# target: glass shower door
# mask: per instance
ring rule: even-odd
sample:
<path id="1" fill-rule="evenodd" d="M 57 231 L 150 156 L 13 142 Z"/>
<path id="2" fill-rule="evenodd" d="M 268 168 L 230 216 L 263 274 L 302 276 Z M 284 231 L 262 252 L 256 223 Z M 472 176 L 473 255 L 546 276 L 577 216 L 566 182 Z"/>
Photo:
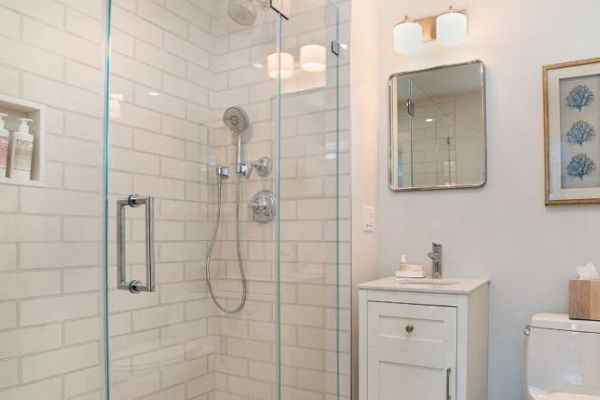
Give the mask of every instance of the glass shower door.
<path id="1" fill-rule="evenodd" d="M 106 141 L 106 199 L 107 395 L 112 399 L 229 399 L 242 400 L 336 398 L 349 393 L 349 345 L 349 319 L 349 268 L 340 269 L 339 218 L 349 219 L 347 203 L 339 204 L 340 173 L 348 174 L 347 133 L 339 131 L 338 8 L 324 0 L 293 2 L 285 19 L 262 0 L 245 2 L 172 0 L 164 2 L 113 2 L 111 20 L 110 121 Z M 347 360 L 341 368 L 340 353 Z"/>
<path id="2" fill-rule="evenodd" d="M 229 9 L 226 2 L 173 0 L 159 3 L 147 1 L 127 2 L 113 1 L 111 7 L 110 93 L 109 97 L 110 119 L 106 140 L 106 192 L 107 322 L 107 395 L 112 399 L 204 399 L 218 392 L 235 393 L 246 387 L 249 351 L 263 351 L 267 361 L 273 360 L 274 337 L 260 346 L 250 338 L 261 320 L 273 321 L 272 305 L 263 305 L 251 294 L 247 296 L 238 267 L 242 264 L 253 290 L 257 266 L 248 261 L 252 247 L 244 240 L 256 232 L 249 227 L 249 198 L 260 178 L 257 172 L 247 177 L 239 174 L 235 148 L 244 147 L 240 157 L 254 157 L 247 130 L 237 130 L 238 116 L 224 119 L 225 110 L 233 106 L 245 109 L 253 125 L 252 134 L 274 137 L 273 114 L 252 103 L 248 95 L 251 85 L 266 84 L 264 91 L 276 97 L 276 86 L 265 70 L 252 67 L 252 62 L 276 50 L 274 28 L 279 16 L 259 6 L 247 10 Z M 209 295 L 206 282 L 207 251 L 210 247 L 212 257 L 210 267 L 215 300 Z M 216 307 L 217 300 L 224 309 L 238 312 L 223 312 Z M 243 187 L 237 197 L 238 180 Z"/>
<path id="3" fill-rule="evenodd" d="M 340 77 L 340 54 L 343 50 L 339 40 L 339 9 L 330 2 L 319 0 L 307 0 L 292 3 L 289 20 L 282 21 L 281 40 L 281 52 L 299 57 L 299 67 L 292 76 L 281 81 L 281 134 L 279 140 L 279 196 L 281 203 L 279 245 L 280 325 L 281 339 L 280 358 L 282 399 L 341 399 L 350 395 L 349 363 L 350 345 L 349 319 L 350 297 L 346 251 L 344 229 L 349 218 L 349 195 L 341 188 L 349 173 L 349 131 L 340 129 L 341 114 Z"/>
<path id="4" fill-rule="evenodd" d="M 456 183 L 456 141 L 454 135 L 452 105 L 447 96 L 431 96 L 427 93 L 415 82 L 411 79 L 405 79 L 402 84 L 394 80 L 391 84 L 392 104 L 398 111 L 392 115 L 398 115 L 397 120 L 390 121 L 393 133 L 391 139 L 393 144 L 393 148 L 398 150 L 392 156 L 392 163 L 389 171 L 400 186 L 419 187 L 427 187 L 443 185 L 451 185 Z"/>

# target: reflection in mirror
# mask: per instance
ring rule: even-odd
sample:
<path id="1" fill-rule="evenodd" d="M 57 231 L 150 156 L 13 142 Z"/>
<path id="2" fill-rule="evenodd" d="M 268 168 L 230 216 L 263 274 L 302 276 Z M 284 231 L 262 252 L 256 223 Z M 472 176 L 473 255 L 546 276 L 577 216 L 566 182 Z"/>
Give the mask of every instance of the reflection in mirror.
<path id="1" fill-rule="evenodd" d="M 395 191 L 479 187 L 483 186 L 486 181 L 485 85 L 485 72 L 483 64 L 479 61 L 393 75 L 390 79 L 390 112 L 391 116 L 390 183 L 390 188 Z"/>

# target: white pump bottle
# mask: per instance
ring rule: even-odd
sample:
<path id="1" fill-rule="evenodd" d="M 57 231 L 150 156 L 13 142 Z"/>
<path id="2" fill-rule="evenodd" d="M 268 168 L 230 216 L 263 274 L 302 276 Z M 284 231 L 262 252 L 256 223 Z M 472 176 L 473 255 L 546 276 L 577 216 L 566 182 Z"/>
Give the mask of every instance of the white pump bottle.
<path id="1" fill-rule="evenodd" d="M 20 124 L 17 132 L 13 132 L 11 144 L 11 152 L 10 177 L 16 180 L 26 181 L 31 179 L 31 173 L 33 156 L 34 136 L 29 131 L 29 123 L 33 121 L 28 118 L 20 118 Z"/>
<path id="2" fill-rule="evenodd" d="M 9 158 L 10 154 L 9 151 L 10 136 L 9 132 L 5 127 L 5 118 L 8 115 L 4 113 L 0 113 L 0 179 L 7 177 L 7 171 Z"/>

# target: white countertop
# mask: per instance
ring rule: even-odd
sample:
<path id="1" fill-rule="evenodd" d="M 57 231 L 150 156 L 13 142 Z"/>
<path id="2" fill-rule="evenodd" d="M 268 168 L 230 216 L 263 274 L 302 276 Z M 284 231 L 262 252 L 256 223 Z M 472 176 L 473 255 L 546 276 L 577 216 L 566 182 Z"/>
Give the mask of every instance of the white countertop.
<path id="1" fill-rule="evenodd" d="M 431 293 L 450 294 L 466 294 L 470 293 L 479 287 L 483 285 L 489 284 L 489 279 L 457 278 L 446 278 L 439 280 L 434 280 L 429 278 L 421 279 L 397 279 L 395 276 L 381 279 L 364 283 L 358 285 L 358 289 L 369 290 L 383 290 L 392 291 L 415 292 Z"/>

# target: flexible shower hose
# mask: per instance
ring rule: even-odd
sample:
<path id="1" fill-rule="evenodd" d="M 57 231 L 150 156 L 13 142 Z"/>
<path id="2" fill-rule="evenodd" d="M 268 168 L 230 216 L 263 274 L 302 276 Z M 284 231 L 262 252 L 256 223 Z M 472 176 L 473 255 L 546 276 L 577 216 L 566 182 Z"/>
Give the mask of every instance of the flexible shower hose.
<path id="1" fill-rule="evenodd" d="M 247 297 L 247 282 L 244 269 L 241 251 L 241 214 L 240 210 L 241 194 L 241 184 L 242 176 L 238 173 L 238 178 L 236 192 L 236 245 L 238 264 L 242 286 L 242 296 L 239 305 L 232 309 L 228 309 L 219 302 L 215 294 L 212 286 L 211 269 L 211 258 L 218 234 L 221 221 L 222 195 L 222 184 L 223 178 L 219 176 L 217 189 L 218 193 L 218 198 L 217 217 L 212 236 L 207 252 L 206 261 L 206 279 L 208 290 L 213 301 L 219 310 L 229 314 L 237 313 L 243 309 L 245 305 Z"/>

